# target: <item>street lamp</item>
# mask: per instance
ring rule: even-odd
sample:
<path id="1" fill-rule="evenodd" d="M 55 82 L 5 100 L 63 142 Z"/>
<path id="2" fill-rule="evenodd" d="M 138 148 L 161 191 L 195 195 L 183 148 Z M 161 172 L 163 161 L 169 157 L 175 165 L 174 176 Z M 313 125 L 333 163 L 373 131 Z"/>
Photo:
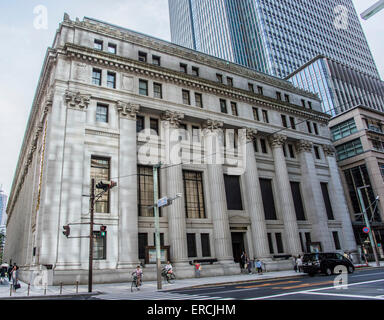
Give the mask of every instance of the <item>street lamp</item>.
<path id="1" fill-rule="evenodd" d="M 365 222 L 366 225 L 368 229 L 369 238 L 374 255 L 376 264 L 378 266 L 380 266 L 376 249 L 376 246 L 373 237 L 372 232 L 366 210 L 362 195 L 361 189 L 371 187 L 368 185 L 364 186 L 362 186 L 357 188 L 360 204 L 362 209 Z M 377 196 L 375 201 L 379 201 L 379 197 Z"/>

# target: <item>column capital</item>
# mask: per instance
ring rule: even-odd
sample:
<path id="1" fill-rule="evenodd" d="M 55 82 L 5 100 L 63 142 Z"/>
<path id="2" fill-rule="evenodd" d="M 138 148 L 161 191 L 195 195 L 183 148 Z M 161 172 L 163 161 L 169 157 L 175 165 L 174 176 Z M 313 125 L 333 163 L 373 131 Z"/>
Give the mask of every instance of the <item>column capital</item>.
<path id="1" fill-rule="evenodd" d="M 298 140 L 300 141 L 296 142 L 296 148 L 299 153 L 304 152 L 312 152 L 313 143 L 307 140 Z"/>
<path id="2" fill-rule="evenodd" d="M 138 113 L 140 109 L 140 105 L 136 104 L 133 104 L 120 101 L 115 102 L 117 106 L 117 110 L 119 114 L 119 117 L 124 118 L 130 119 L 132 120 L 136 120 L 137 113 Z"/>
<path id="3" fill-rule="evenodd" d="M 216 131 L 220 130 L 220 132 L 223 128 L 224 124 L 222 121 L 213 120 L 211 119 L 207 119 L 207 121 L 203 124 L 202 128 L 203 127 L 204 134 L 205 134 Z"/>
<path id="4" fill-rule="evenodd" d="M 184 114 L 178 112 L 166 110 L 166 111 L 161 114 L 161 120 L 168 123 L 172 128 L 179 128 L 181 119 L 184 119 Z"/>
<path id="5" fill-rule="evenodd" d="M 322 145 L 323 150 L 326 157 L 334 157 L 335 155 L 335 148 L 331 145 Z"/>
<path id="6" fill-rule="evenodd" d="M 80 92 L 74 92 L 67 90 L 66 89 L 65 96 L 65 100 L 67 104 L 68 107 L 74 109 L 85 110 L 87 109 L 90 102 L 90 95 L 81 94 Z M 49 104 L 45 106 L 49 108 Z"/>
<path id="7" fill-rule="evenodd" d="M 270 141 L 271 147 L 273 147 L 274 148 L 283 146 L 286 140 L 287 140 L 287 136 L 278 134 L 273 134 L 269 139 L 269 143 Z"/>
<path id="8" fill-rule="evenodd" d="M 257 129 L 249 128 L 244 128 L 246 131 L 246 137 L 247 141 L 252 141 L 256 140 L 257 135 L 258 131 Z"/>

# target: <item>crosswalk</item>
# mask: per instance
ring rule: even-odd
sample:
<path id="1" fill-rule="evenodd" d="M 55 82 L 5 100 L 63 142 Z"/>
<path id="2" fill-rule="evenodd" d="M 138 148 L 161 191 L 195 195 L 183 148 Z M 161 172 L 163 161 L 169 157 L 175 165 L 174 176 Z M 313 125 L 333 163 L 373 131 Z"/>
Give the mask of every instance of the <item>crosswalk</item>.
<path id="1" fill-rule="evenodd" d="M 182 294 L 162 292 L 153 292 L 141 293 L 137 292 L 131 293 L 123 292 L 125 293 L 102 294 L 94 297 L 95 299 L 106 300 L 235 300 L 232 298 L 227 298 L 211 296 Z"/>

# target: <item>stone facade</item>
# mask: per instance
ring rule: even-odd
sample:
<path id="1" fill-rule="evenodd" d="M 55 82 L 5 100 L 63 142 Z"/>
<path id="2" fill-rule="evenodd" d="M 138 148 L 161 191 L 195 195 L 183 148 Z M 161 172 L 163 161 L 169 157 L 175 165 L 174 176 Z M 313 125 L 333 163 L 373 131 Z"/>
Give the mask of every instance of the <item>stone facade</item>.
<path id="1" fill-rule="evenodd" d="M 154 245 L 154 217 L 141 213 L 138 186 L 140 177 L 138 166 L 151 166 L 161 161 L 159 184 L 161 197 L 183 193 L 183 197 L 161 211 L 160 230 L 179 277 L 193 277 L 193 267 L 188 263 L 196 259 L 211 259 L 215 263 L 204 266 L 203 275 L 221 275 L 239 273 L 238 250 L 245 250 L 251 258 L 262 258 L 269 270 L 292 268 L 290 256 L 301 254 L 308 249 L 303 236 L 311 235 L 311 242 L 321 242 L 323 250 L 336 250 L 331 232 L 338 232 L 342 250 L 356 250 L 346 206 L 338 171 L 332 154 L 328 152 L 331 141 L 327 125 L 330 117 L 321 112 L 320 101 L 313 94 L 296 89 L 288 82 L 156 39 L 92 19 L 72 21 L 66 14 L 55 37 L 53 48 L 48 50 L 19 159 L 8 204 L 6 259 L 21 265 L 21 278 L 27 280 L 33 271 L 45 266 L 49 268 L 52 283 L 87 282 L 89 238 L 66 238 L 62 233 L 62 226 L 72 223 L 89 223 L 89 200 L 91 161 L 96 157 L 108 158 L 109 178 L 117 182 L 117 187 L 109 191 L 107 212 L 95 212 L 95 223 L 107 225 L 107 234 L 102 251 L 105 256 L 94 261 L 94 282 L 128 281 L 131 270 L 140 262 L 145 264 L 146 279 L 156 279 L 155 267 L 142 256 L 144 238 L 147 246 Z M 192 210 L 188 205 L 194 201 L 186 192 L 185 175 L 197 172 L 202 179 L 194 185 L 198 186 L 199 206 Z M 335 219 L 328 220 L 319 182 L 327 183 Z M 71 236 L 85 236 L 89 231 L 88 225 L 71 225 Z M 217 82 L 217 74 L 233 78 L 233 87 Z M 297 219 L 297 198 L 301 199 L 305 215 Z M 300 183 L 300 198 L 292 193 L 291 182 Z M 262 193 L 264 179 L 270 182 L 272 193 Z M 302 107 L 302 100 L 311 101 L 312 109 Z M 203 211 L 203 216 L 194 217 L 189 210 Z M 267 217 L 266 213 L 273 205 L 275 217 Z M 263 87 L 263 92 L 253 93 L 252 88 Z M 240 191 L 235 194 L 228 180 Z M 174 132 L 185 136 L 174 140 Z M 188 65 L 183 73 L 180 64 Z M 100 108 L 107 112 L 100 116 Z"/>

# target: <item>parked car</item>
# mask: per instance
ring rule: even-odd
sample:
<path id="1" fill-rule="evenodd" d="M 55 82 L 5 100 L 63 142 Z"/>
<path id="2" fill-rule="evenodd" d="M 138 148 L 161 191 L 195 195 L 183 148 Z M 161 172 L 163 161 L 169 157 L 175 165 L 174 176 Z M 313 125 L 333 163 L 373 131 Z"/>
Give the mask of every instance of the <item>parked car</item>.
<path id="1" fill-rule="evenodd" d="M 353 263 L 342 255 L 338 253 L 308 253 L 303 255 L 303 272 L 309 274 L 311 277 L 317 273 L 322 273 L 327 275 L 331 275 L 339 272 L 334 269 L 338 266 L 345 266 L 348 273 L 353 273 L 355 269 Z"/>

